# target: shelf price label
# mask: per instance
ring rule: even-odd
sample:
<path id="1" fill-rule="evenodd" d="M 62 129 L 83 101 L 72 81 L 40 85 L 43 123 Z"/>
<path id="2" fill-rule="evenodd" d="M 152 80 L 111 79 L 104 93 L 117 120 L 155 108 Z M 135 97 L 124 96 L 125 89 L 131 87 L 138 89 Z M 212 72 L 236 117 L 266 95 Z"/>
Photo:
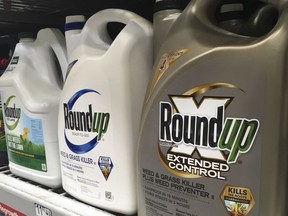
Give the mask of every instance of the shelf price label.
<path id="1" fill-rule="evenodd" d="M 34 202 L 35 212 L 35 216 L 52 216 L 52 211 L 48 208 L 45 207 L 39 204 L 35 203 Z"/>

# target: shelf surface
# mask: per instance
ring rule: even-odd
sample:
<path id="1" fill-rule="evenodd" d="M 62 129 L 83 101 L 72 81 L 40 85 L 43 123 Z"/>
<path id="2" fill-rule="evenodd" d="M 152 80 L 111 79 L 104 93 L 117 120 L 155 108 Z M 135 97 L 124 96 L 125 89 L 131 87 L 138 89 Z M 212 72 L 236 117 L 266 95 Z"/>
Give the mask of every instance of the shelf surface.
<path id="1" fill-rule="evenodd" d="M 22 178 L 16 176 L 11 173 L 8 167 L 0 167 L 0 215 L 4 214 L 8 215 L 29 216 L 91 216 L 109 216 L 116 215 L 96 208 L 79 201 L 70 196 L 61 188 L 55 189 L 51 189 L 46 187 Z"/>

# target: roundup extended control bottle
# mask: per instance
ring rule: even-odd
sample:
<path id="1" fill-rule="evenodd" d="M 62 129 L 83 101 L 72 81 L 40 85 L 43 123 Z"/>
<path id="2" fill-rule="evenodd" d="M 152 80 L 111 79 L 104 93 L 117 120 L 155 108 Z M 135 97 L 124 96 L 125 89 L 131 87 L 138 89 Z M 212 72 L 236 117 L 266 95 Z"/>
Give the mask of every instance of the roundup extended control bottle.
<path id="1" fill-rule="evenodd" d="M 138 180 L 139 186 L 138 215 L 143 216 L 170 215 L 190 215 L 199 216 L 216 215 L 287 216 L 286 206 L 287 200 L 287 126 L 288 84 L 287 68 L 288 28 L 288 4 L 275 14 L 275 9 L 268 4 L 255 6 L 241 22 L 237 22 L 237 28 L 231 28 L 228 18 L 225 23 L 226 29 L 222 28 L 217 12 L 223 1 L 207 0 L 192 0 L 168 30 L 159 48 L 154 67 L 154 76 L 151 81 L 146 97 L 140 129 L 138 156 Z M 271 22 L 276 18 L 276 23 L 268 31 L 263 20 L 269 14 Z M 154 32 L 164 31 L 159 22 Z M 224 6 L 222 13 L 228 8 Z M 256 17 L 264 18 L 258 21 Z M 236 32 L 227 31 L 232 29 Z"/>
<path id="2" fill-rule="evenodd" d="M 145 94 L 152 69 L 152 24 L 145 19 L 129 11 L 117 9 L 108 9 L 99 12 L 88 19 L 86 23 L 83 16 L 70 16 L 66 18 L 65 32 L 68 54 L 69 67 L 60 102 L 58 128 L 59 132 L 60 156 L 62 172 L 63 188 L 70 194 L 78 199 L 98 207 L 123 214 L 132 214 L 136 212 L 136 152 L 141 112 Z M 107 29 L 107 23 L 116 22 L 126 24 L 113 41 Z"/>
<path id="3" fill-rule="evenodd" d="M 36 39 L 28 35 L 23 35 L 16 46 L 14 53 L 9 65 L 0 80 L 0 87 L 5 128 L 10 171 L 14 174 L 50 187 L 57 187 L 61 186 L 61 176 L 59 158 L 57 156 L 59 151 L 57 129 L 57 122 L 60 95 L 62 88 L 64 75 L 67 69 L 67 60 L 65 43 L 65 39 L 62 33 L 57 29 L 46 28 L 39 31 Z M 57 70 L 60 64 L 61 69 Z"/>

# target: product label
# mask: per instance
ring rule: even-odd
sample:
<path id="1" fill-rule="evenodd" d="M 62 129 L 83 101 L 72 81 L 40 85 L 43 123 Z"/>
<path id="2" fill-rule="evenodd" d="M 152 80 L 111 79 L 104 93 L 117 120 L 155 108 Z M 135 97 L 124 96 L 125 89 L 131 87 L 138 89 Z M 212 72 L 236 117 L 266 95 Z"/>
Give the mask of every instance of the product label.
<path id="1" fill-rule="evenodd" d="M 230 117 L 225 118 L 225 110 L 231 102 L 233 98 L 225 97 L 203 97 L 200 102 L 195 100 L 200 91 L 202 94 L 213 88 L 233 88 L 237 89 L 237 87 L 230 84 L 220 83 L 213 83 L 198 87 L 190 90 L 182 95 L 169 95 L 171 102 L 167 102 L 161 101 L 159 105 L 159 145 L 158 149 L 161 160 L 168 170 L 180 176 L 184 176 L 188 178 L 193 178 L 201 176 L 226 180 L 225 174 L 230 168 L 229 164 L 235 163 L 241 154 L 247 154 L 252 146 L 260 125 L 259 121 L 256 119 L 236 118 Z M 223 154 L 226 149 L 227 155 Z"/>
<path id="2" fill-rule="evenodd" d="M 64 118 L 65 126 L 64 135 L 66 143 L 69 148 L 73 153 L 80 154 L 86 153 L 92 150 L 99 142 L 107 131 L 109 123 L 110 113 L 96 112 L 92 109 L 92 104 L 90 104 L 86 107 L 85 111 L 81 111 L 73 109 L 74 105 L 80 97 L 88 93 L 91 93 L 101 95 L 97 91 L 89 89 L 83 89 L 74 94 L 71 98 L 67 103 L 63 104 Z M 75 145 L 72 140 L 80 140 Z M 68 137 L 67 133 L 70 133 L 71 138 Z M 91 139 L 87 141 L 87 137 L 91 137 Z"/>
<path id="3" fill-rule="evenodd" d="M 113 167 L 113 163 L 110 157 L 106 157 L 100 156 L 98 162 L 99 168 L 101 169 L 102 173 L 106 180 L 108 180 L 108 179 Z"/>
<path id="4" fill-rule="evenodd" d="M 251 209 L 252 209 L 255 204 L 255 202 L 252 194 L 250 190 L 251 189 L 238 187 L 230 186 L 226 186 L 223 191 L 221 197 L 223 204 L 226 208 L 229 215 L 247 215 Z"/>
<path id="5" fill-rule="evenodd" d="M 220 65 L 218 58 L 217 65 L 212 58 L 204 63 L 197 65 L 190 70 L 182 70 L 171 82 L 167 82 L 165 88 L 161 92 L 155 91 L 150 94 L 157 94 L 144 120 L 143 129 L 140 133 L 139 162 L 140 177 L 141 182 L 139 203 L 140 213 L 147 216 L 168 215 L 205 216 L 210 215 L 235 215 L 242 216 L 259 214 L 261 156 L 261 135 L 264 99 L 262 95 L 265 81 L 260 71 L 251 66 L 251 70 L 242 71 L 240 65 L 227 66 L 226 62 Z M 215 80 L 229 80 L 229 82 L 216 82 Z M 249 80 L 240 78 L 240 73 L 242 78 L 249 76 Z M 225 56 L 225 62 L 228 61 L 229 57 Z"/>
<path id="6" fill-rule="evenodd" d="M 18 98 L 14 95 L 10 95 L 7 97 L 3 98 L 3 110 L 5 126 L 7 147 L 8 147 L 9 160 L 14 163 L 25 167 L 40 171 L 47 172 L 47 168 L 45 152 L 43 132 L 42 123 L 41 119 L 32 118 L 28 116 L 25 112 L 23 108 L 20 104 Z"/>
<path id="7" fill-rule="evenodd" d="M 110 153 L 98 155 L 95 152 L 107 145 L 106 141 L 110 139 L 106 135 L 110 130 L 110 112 L 103 106 L 105 98 L 100 94 L 102 93 L 92 89 L 82 89 L 69 96 L 68 100 L 62 103 L 63 135 L 65 144 L 60 152 L 61 156 L 62 173 L 64 176 L 64 187 L 68 187 L 75 192 L 77 191 L 84 196 L 91 198 L 98 199 L 105 196 L 107 200 L 111 200 L 114 195 L 107 191 L 101 195 L 100 188 L 101 182 L 105 182 L 109 181 L 110 176 L 113 171 L 113 158 L 109 155 Z"/>
<path id="8" fill-rule="evenodd" d="M 10 62 L 10 63 L 6 69 L 5 72 L 12 71 L 15 69 L 18 64 L 19 60 L 19 56 L 13 56 L 13 57 Z"/>
<path id="9" fill-rule="evenodd" d="M 2 109 L 1 96 L 0 94 L 0 152 L 8 153 L 7 152 L 6 140 L 5 133 L 4 122 Z"/>

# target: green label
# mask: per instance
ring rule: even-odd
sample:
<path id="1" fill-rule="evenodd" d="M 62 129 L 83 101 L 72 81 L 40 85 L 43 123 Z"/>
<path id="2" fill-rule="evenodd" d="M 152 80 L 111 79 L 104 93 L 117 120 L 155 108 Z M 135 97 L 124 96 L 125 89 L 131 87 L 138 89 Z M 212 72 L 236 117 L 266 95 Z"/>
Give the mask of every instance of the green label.
<path id="1" fill-rule="evenodd" d="M 20 137 L 13 135 L 9 134 L 9 136 L 7 133 L 6 137 L 8 145 L 9 159 L 12 162 L 26 167 L 29 168 L 40 171 L 47 171 L 46 163 L 45 150 L 44 145 L 37 145 L 33 144 L 30 140 L 25 139 L 21 134 Z"/>
<path id="2" fill-rule="evenodd" d="M 10 63 L 6 69 L 5 72 L 12 71 L 15 69 L 18 64 L 19 60 L 19 56 L 15 56 L 11 59 Z"/>
<path id="3" fill-rule="evenodd" d="M 11 95 L 2 101 L 4 105 L 3 110 L 6 134 L 6 141 L 8 150 L 9 160 L 14 163 L 25 167 L 44 172 L 47 172 L 47 166 L 46 161 L 44 141 L 42 124 L 42 120 L 38 119 L 32 118 L 25 113 L 24 110 L 18 101 L 16 95 Z"/>
<path id="4" fill-rule="evenodd" d="M 19 58 L 19 56 L 14 56 L 11 61 L 11 64 L 18 64 Z"/>

